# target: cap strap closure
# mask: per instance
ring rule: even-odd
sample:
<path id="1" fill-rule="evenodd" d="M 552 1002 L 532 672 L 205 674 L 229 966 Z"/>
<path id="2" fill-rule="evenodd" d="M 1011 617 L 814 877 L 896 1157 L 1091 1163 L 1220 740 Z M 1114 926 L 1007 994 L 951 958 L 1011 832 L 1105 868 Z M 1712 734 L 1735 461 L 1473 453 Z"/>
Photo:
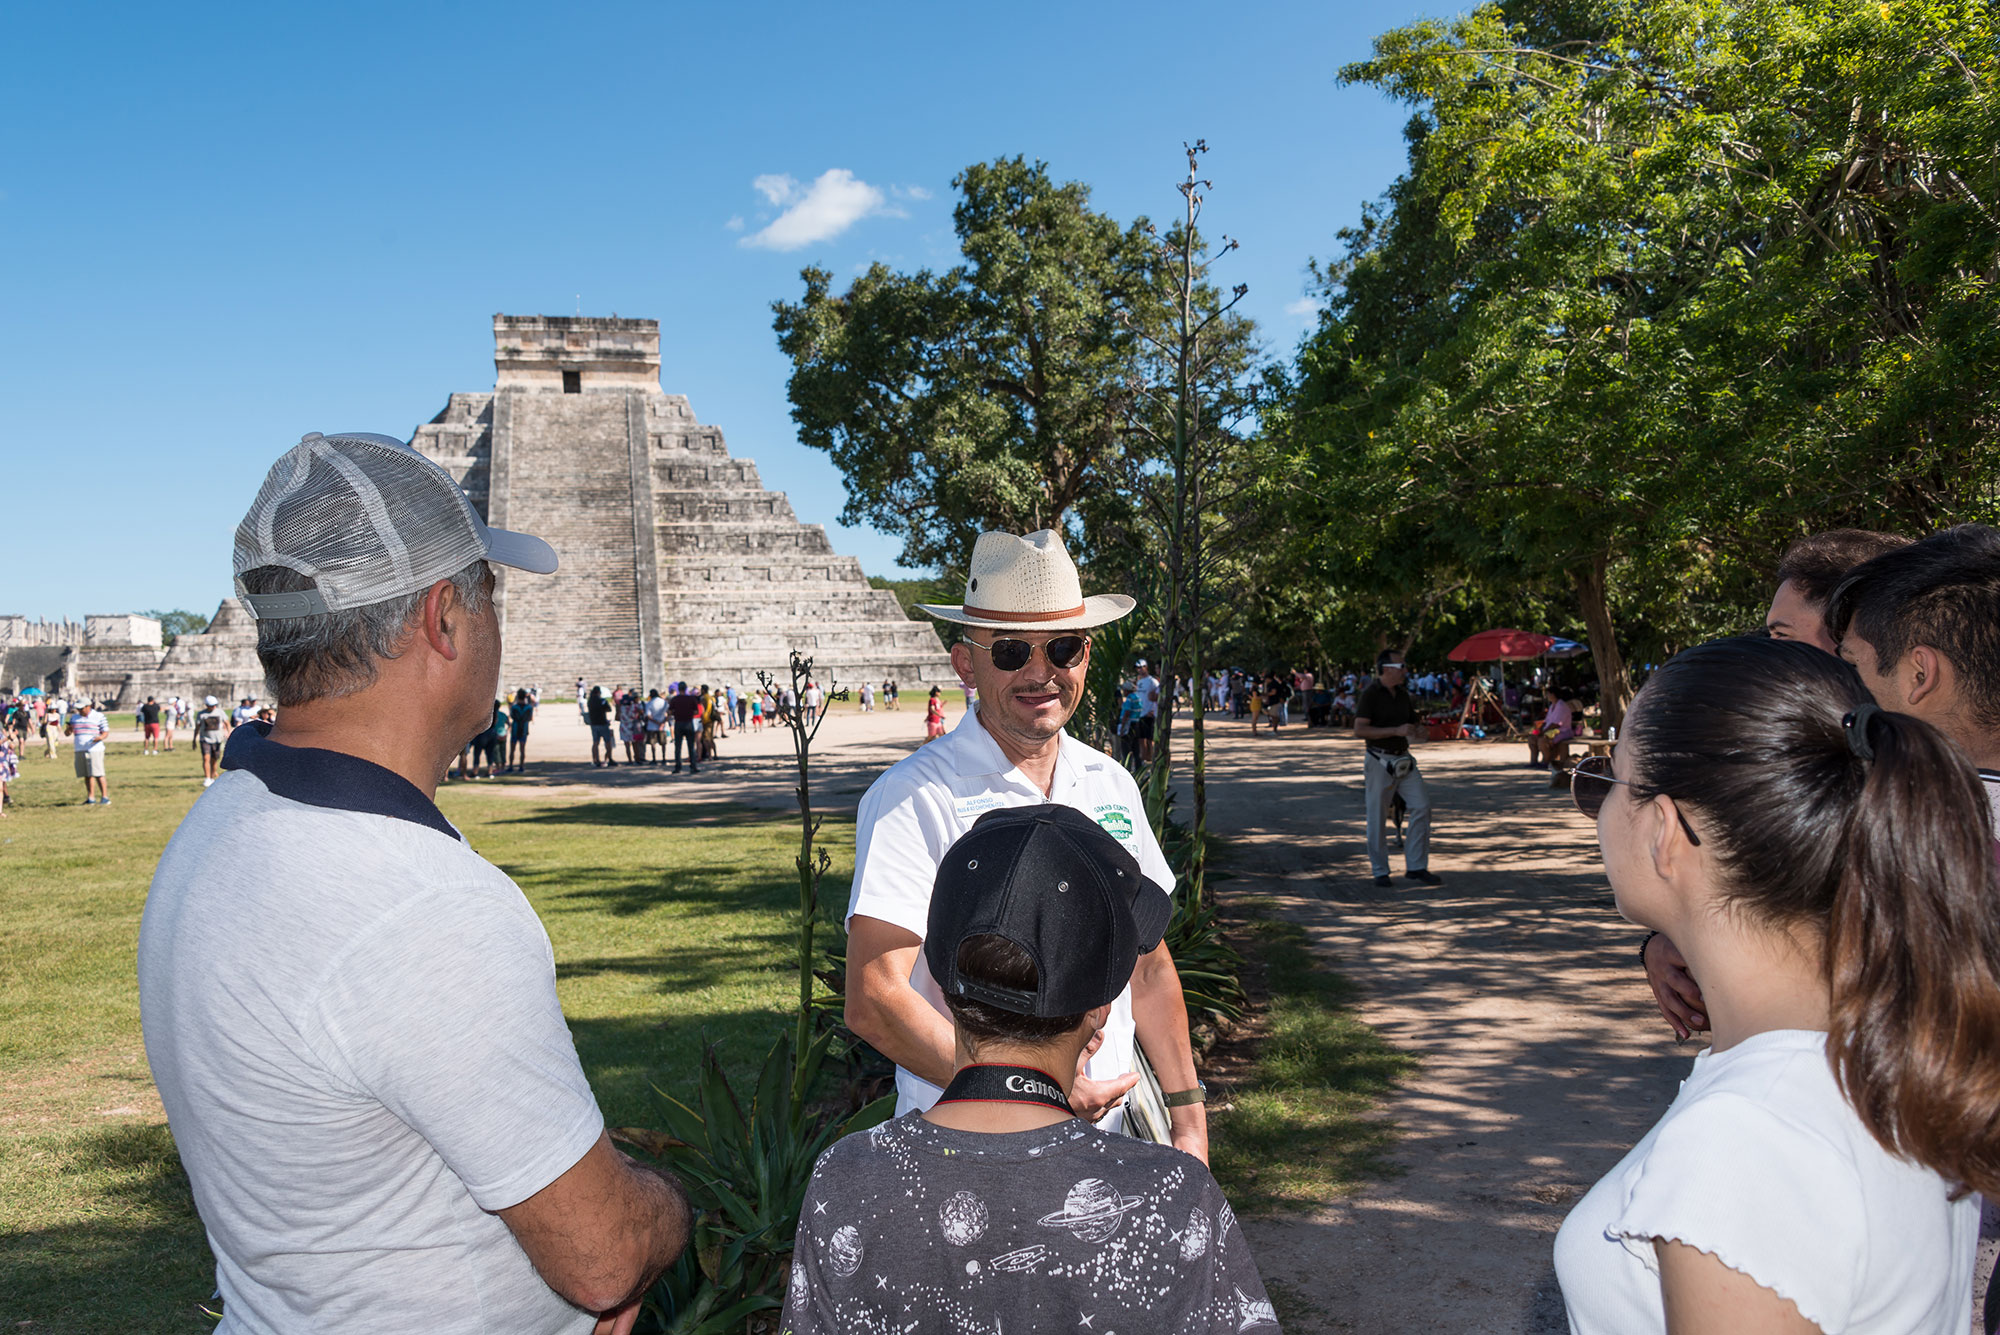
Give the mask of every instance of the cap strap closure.
<path id="1" fill-rule="evenodd" d="M 314 588 L 300 591 L 264 594 L 239 594 L 238 598 L 257 619 L 286 619 L 322 614 L 330 610 L 320 590 Z"/>
<path id="2" fill-rule="evenodd" d="M 1030 623 L 1070 619 L 1087 613 L 1087 604 L 1080 603 L 1071 609 L 1039 612 L 1013 612 L 985 609 L 966 604 L 961 605 L 962 614 L 993 620 L 1015 623 Z"/>

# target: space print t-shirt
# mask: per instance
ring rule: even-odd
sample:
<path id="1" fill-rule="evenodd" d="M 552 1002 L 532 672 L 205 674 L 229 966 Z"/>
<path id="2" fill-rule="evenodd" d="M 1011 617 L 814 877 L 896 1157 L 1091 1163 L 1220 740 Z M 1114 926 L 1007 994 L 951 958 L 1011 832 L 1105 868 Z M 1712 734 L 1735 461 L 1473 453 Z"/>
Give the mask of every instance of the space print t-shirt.
<path id="1" fill-rule="evenodd" d="M 929 1330 L 996 1332 L 1187 1332 L 1267 1335 L 1280 1329 L 1242 1232 L 1217 1183 L 1199 1161 L 1177 1149 L 1104 1132 L 1075 1119 L 1048 1128 L 1004 1134 L 973 1133 L 936 1126 L 914 1112 L 843 1140 L 822 1156 L 805 1197 L 781 1333 L 792 1335 Z"/>

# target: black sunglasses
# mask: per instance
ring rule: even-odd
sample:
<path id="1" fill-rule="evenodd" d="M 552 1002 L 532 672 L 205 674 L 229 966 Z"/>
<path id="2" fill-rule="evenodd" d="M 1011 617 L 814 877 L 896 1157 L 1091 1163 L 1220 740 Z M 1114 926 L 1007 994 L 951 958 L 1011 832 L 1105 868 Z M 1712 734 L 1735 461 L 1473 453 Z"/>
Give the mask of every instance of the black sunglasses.
<path id="1" fill-rule="evenodd" d="M 998 638 L 989 646 L 967 638 L 965 642 L 975 648 L 984 649 L 990 653 L 995 667 L 1003 672 L 1014 672 L 1026 667 L 1031 660 L 1036 647 L 1033 642 L 1010 638 Z M 1064 635 L 1052 638 L 1041 647 L 1051 666 L 1058 670 L 1070 668 L 1081 660 L 1090 642 L 1086 635 Z"/>
<path id="2" fill-rule="evenodd" d="M 1595 779 L 1610 783 L 1622 783 L 1630 786 L 1630 781 L 1617 778 L 1611 773 L 1613 760 L 1607 756 L 1592 756 L 1579 761 L 1573 766 L 1571 789 L 1573 799 L 1580 812 L 1595 821 L 1610 793 L 1610 788 L 1599 788 L 1592 784 L 1578 785 L 1576 779 Z M 1676 814 L 1691 844 L 1701 846 L 1700 839 L 1676 803 L 1675 808 Z"/>

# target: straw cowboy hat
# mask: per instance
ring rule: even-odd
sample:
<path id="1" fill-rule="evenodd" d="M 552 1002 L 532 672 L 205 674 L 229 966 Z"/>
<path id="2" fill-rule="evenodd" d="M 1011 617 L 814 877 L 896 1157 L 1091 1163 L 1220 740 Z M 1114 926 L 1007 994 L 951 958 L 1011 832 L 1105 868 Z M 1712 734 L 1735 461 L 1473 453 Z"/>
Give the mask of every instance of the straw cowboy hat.
<path id="1" fill-rule="evenodd" d="M 1115 621 L 1133 611 L 1135 599 L 1121 594 L 1082 596 L 1078 572 L 1055 530 L 1040 530 L 1024 537 L 1002 532 L 980 533 L 974 546 L 965 596 L 962 605 L 916 605 L 931 616 L 964 625 L 1006 630 L 1085 630 Z"/>

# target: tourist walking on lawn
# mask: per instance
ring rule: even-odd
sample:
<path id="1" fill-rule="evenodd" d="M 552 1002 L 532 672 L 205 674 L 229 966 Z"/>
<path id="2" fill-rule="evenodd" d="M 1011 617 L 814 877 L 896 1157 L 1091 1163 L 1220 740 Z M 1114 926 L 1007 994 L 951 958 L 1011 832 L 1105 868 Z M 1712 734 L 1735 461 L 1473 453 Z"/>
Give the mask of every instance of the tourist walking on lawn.
<path id="1" fill-rule="evenodd" d="M 75 773 L 83 783 L 86 806 L 96 802 L 102 805 L 109 805 L 105 774 L 105 756 L 109 727 L 107 720 L 94 702 L 86 702 L 81 708 L 71 713 L 65 723 L 65 729 L 72 739 Z"/>
<path id="2" fill-rule="evenodd" d="M 1078 809 L 1115 836 L 1154 885 L 1171 894 L 1173 875 L 1150 829 L 1135 779 L 1111 757 L 1069 736 L 1064 728 L 1081 701 L 1090 658 L 1090 630 L 1128 615 L 1135 603 L 1128 595 L 1083 596 L 1075 567 L 1056 532 L 1045 530 L 1022 537 L 996 531 L 979 535 L 971 556 L 965 599 L 961 605 L 921 605 L 918 610 L 966 629 L 950 655 L 957 675 L 977 688 L 976 700 L 952 731 L 891 767 L 870 787 L 857 812 L 857 851 L 848 911 L 848 1027 L 897 1064 L 898 1111 L 930 1107 L 957 1069 L 951 1020 L 936 978 L 921 956 L 932 891 L 947 850 L 989 809 L 1058 803 Z M 1069 1100 L 1076 1112 L 1112 1130 L 1123 1129 L 1123 1098 L 1136 1082 L 1136 1039 L 1168 1094 L 1172 1143 L 1206 1162 L 1208 1139 L 1203 1092 L 1196 1077 L 1180 980 L 1166 945 L 1144 953 L 1079 1067 Z"/>
<path id="3" fill-rule="evenodd" d="M 274 466 L 235 537 L 236 590 L 257 621 L 258 655 L 283 712 L 274 724 L 251 722 L 230 736 L 223 780 L 200 797 L 168 846 L 150 887 L 137 950 L 146 1051 L 215 1261 L 224 1331 L 604 1332 L 628 1329 L 640 1297 L 684 1248 L 692 1220 L 674 1179 L 634 1163 L 613 1149 L 560 1008 L 548 935 L 513 881 L 474 852 L 433 802 L 450 759 L 490 725 L 502 648 L 489 559 L 535 574 L 554 571 L 557 557 L 540 539 L 488 528 L 440 466 L 390 438 L 312 434 Z"/>
<path id="4" fill-rule="evenodd" d="M 940 688 L 934 685 L 930 690 L 927 703 L 926 720 L 926 741 L 941 738 L 945 733 L 945 716 L 941 698 Z"/>
<path id="5" fill-rule="evenodd" d="M 507 759 L 513 772 L 524 772 L 527 759 L 527 745 L 531 722 L 538 706 L 526 688 L 517 690 L 508 712 L 510 731 L 507 747 Z"/>
<path id="6" fill-rule="evenodd" d="M 194 721 L 194 733 L 202 769 L 204 788 L 212 786 L 220 774 L 220 761 L 225 739 L 232 726 L 226 713 L 214 695 L 205 696 L 205 707 Z"/>
<path id="7" fill-rule="evenodd" d="M 1980 1196 L 2000 1192 L 2000 1133 L 1993 1120 L 2000 1065 L 2000 930 L 1992 816 L 1976 768 L 1945 734 L 1910 714 L 1880 708 L 1851 666 L 1806 644 L 1743 637 L 1686 650 L 1655 671 L 1630 708 L 1614 758 L 1580 763 L 1572 787 L 1578 806 L 1593 817 L 1618 909 L 1633 922 L 1671 934 L 1701 981 L 1713 1038 L 1660 1122 L 1571 1212 L 1556 1240 L 1556 1265 L 1572 1328 L 1582 1335 L 1693 1331 L 1959 1335 L 1969 1327 Z"/>
<path id="8" fill-rule="evenodd" d="M 1366 845 L 1375 886 L 1391 886 L 1385 829 L 1393 800 L 1400 795 L 1407 809 L 1404 839 L 1405 879 L 1437 886 L 1441 879 L 1427 869 L 1431 806 L 1422 774 L 1409 745 L 1425 735 L 1406 684 L 1407 672 L 1401 651 L 1389 650 L 1378 656 L 1376 677 L 1362 690 L 1355 707 L 1354 735 L 1364 741 Z"/>

